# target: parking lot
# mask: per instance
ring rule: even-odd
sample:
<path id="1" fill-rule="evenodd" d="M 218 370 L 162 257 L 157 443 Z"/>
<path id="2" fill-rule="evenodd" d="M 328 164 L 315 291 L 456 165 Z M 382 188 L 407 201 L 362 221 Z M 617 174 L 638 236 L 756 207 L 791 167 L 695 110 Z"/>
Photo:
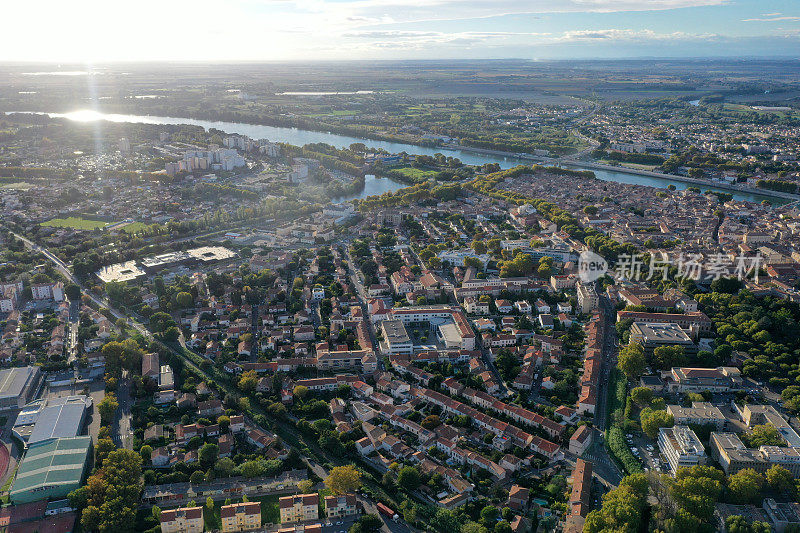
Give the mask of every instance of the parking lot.
<path id="1" fill-rule="evenodd" d="M 661 456 L 656 442 L 652 441 L 641 435 L 626 434 L 626 441 L 633 454 L 641 463 L 645 471 L 654 471 L 658 472 L 669 473 L 670 469 L 669 465 L 665 458 Z"/>

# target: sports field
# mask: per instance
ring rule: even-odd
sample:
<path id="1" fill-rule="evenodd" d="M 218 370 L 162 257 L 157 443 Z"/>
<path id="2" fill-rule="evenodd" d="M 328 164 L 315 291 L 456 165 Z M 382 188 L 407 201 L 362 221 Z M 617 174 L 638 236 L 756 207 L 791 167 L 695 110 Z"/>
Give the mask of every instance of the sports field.
<path id="1" fill-rule="evenodd" d="M 55 218 L 41 224 L 42 226 L 66 228 L 81 230 L 88 230 L 101 229 L 109 224 L 106 221 L 94 220 L 81 217 L 69 217 L 65 218 Z"/>

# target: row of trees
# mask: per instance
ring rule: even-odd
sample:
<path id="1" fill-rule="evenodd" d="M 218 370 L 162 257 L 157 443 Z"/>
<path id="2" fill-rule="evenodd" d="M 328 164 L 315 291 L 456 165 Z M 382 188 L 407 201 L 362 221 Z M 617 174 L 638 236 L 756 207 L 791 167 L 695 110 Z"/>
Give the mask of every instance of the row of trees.
<path id="1" fill-rule="evenodd" d="M 141 476 L 141 458 L 137 452 L 125 449 L 118 449 L 108 453 L 101 465 L 87 480 L 84 486 L 69 494 L 70 503 L 81 512 L 81 525 L 85 531 L 98 531 L 102 533 L 122 533 L 134 531 L 138 506 L 142 489 Z"/>

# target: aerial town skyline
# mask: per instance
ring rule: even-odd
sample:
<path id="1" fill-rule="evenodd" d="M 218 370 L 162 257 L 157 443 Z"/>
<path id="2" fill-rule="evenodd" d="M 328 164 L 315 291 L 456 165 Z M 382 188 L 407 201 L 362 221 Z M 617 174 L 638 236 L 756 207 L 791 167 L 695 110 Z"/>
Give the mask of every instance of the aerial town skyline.
<path id="1" fill-rule="evenodd" d="M 4 5 L 0 52 L 0 529 L 30 533 L 608 533 L 796 533 L 800 531 L 800 51 L 800 12 L 795 0 L 278 0 L 98 2 L 44 2 Z"/>

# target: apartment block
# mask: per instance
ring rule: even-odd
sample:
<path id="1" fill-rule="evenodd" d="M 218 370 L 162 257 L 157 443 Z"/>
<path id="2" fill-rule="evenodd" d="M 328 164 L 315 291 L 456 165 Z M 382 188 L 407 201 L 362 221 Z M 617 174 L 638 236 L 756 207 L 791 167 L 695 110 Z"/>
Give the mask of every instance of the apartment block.
<path id="1" fill-rule="evenodd" d="M 316 520 L 319 516 L 319 496 L 315 493 L 310 494 L 304 494 L 282 497 L 279 500 L 279 504 L 281 523 L 294 522 L 299 522 L 309 520 Z"/>
<path id="2" fill-rule="evenodd" d="M 659 431 L 658 442 L 659 448 L 667 459 L 674 475 L 680 467 L 689 467 L 705 463 L 706 455 L 702 444 L 694 432 L 687 426 L 676 425 L 670 428 L 661 428 Z"/>
<path id="3" fill-rule="evenodd" d="M 722 433 L 712 432 L 710 438 L 711 456 L 719 462 L 726 474 L 731 475 L 741 470 L 749 468 L 761 473 L 765 472 L 773 465 L 778 465 L 787 469 L 796 477 L 800 477 L 800 451 L 792 447 L 770 446 L 762 446 L 757 449 L 748 449 L 735 433 Z"/>
<path id="4" fill-rule="evenodd" d="M 189 507 L 163 511 L 160 514 L 161 533 L 202 533 L 204 528 L 203 507 Z"/>
<path id="5" fill-rule="evenodd" d="M 343 494 L 345 495 L 331 496 L 327 496 L 325 499 L 325 510 L 327 518 L 339 518 L 354 515 L 358 513 L 358 509 L 356 496 L 353 494 Z"/>
<path id="6" fill-rule="evenodd" d="M 222 506 L 220 512 L 223 533 L 234 532 L 249 531 L 261 528 L 262 523 L 261 512 L 261 505 L 257 502 L 243 502 L 241 503 Z"/>
<path id="7" fill-rule="evenodd" d="M 577 283 L 577 291 L 578 305 L 582 313 L 586 314 L 599 307 L 599 296 L 593 286 L 587 286 L 581 283 Z"/>
<path id="8" fill-rule="evenodd" d="M 693 402 L 691 407 L 684 407 L 677 405 L 667 405 L 667 411 L 674 416 L 674 421 L 676 425 L 699 425 L 704 426 L 708 425 L 712 426 L 718 431 L 722 431 L 725 427 L 727 420 L 719 408 L 708 402 Z"/>

